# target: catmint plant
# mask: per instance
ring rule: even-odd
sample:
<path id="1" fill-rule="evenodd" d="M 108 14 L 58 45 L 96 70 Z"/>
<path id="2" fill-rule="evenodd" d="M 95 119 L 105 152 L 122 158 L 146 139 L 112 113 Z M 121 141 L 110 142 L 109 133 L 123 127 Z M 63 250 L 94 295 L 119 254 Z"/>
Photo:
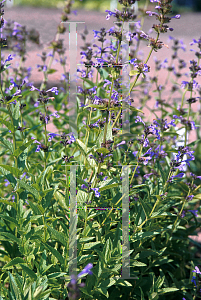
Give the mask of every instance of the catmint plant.
<path id="1" fill-rule="evenodd" d="M 78 85 L 75 97 L 77 121 L 73 123 L 70 118 L 69 95 L 70 80 L 67 66 L 69 59 L 66 55 L 62 37 L 66 32 L 65 22 L 69 22 L 74 1 L 65 1 L 56 35 L 39 55 L 42 61 L 35 68 L 44 74 L 40 86 L 30 80 L 32 66 L 27 69 L 24 65 L 27 54 L 26 42 L 40 44 L 40 34 L 34 29 L 29 29 L 14 21 L 7 20 L 3 9 L 5 0 L 0 3 L 1 26 L 0 53 L 1 62 L 0 99 L 1 144 L 0 181 L 0 232 L 1 278 L 0 293 L 1 299 L 81 299 L 85 300 L 124 299 L 187 299 L 192 300 L 200 297 L 200 246 L 193 238 L 200 226 L 201 165 L 200 140 L 200 114 L 201 96 L 200 75 L 201 39 L 192 39 L 189 61 L 182 59 L 182 53 L 187 50 L 184 41 L 175 38 L 171 20 L 176 19 L 179 23 L 180 14 L 172 15 L 172 0 L 146 0 L 144 8 L 139 8 L 139 20 L 134 6 L 139 0 L 118 0 L 121 9 L 107 10 L 101 28 L 93 31 L 94 39 L 91 43 L 87 37 L 89 32 L 86 25 L 80 36 L 84 44 L 80 50 L 80 63 L 76 70 Z M 55 61 L 62 65 L 61 83 L 55 82 L 54 86 L 48 86 L 49 75 L 57 71 L 51 67 Z M 162 50 L 168 46 L 172 55 L 159 61 L 156 53 Z M 147 17 L 153 19 L 152 29 L 144 33 L 144 21 Z M 196 141 L 190 143 L 189 136 L 196 131 Z M 150 49 L 146 58 L 142 56 L 145 45 Z M 48 133 L 48 126 L 53 123 L 56 131 Z M 109 18 L 115 21 L 114 26 L 107 28 Z M 154 92 L 156 96 L 154 106 L 149 104 Z M 20 58 L 18 67 L 13 67 L 13 61 Z M 167 43 L 163 37 L 167 31 L 170 35 Z M 184 132 L 183 139 L 179 140 L 181 128 Z M 165 80 L 165 85 L 160 80 L 161 73 Z M 128 53 L 128 47 L 130 51 L 129 59 L 125 58 Z M 153 68 L 150 62 L 152 58 L 154 62 Z M 194 109 L 198 103 L 200 108 Z M 179 98 L 175 96 L 179 91 Z"/>

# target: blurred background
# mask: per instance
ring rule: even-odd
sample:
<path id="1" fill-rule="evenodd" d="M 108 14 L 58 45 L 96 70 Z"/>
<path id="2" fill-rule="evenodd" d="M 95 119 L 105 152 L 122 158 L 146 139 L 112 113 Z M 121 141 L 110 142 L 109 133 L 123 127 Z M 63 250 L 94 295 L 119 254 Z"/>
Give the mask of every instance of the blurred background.
<path id="1" fill-rule="evenodd" d="M 94 10 L 99 11 L 103 11 L 103 12 L 107 9 L 111 9 L 112 11 L 115 7 L 119 8 L 121 7 L 118 2 L 118 0 L 75 0 L 73 6 L 76 9 Z M 5 6 L 9 7 L 16 6 L 32 6 L 37 7 L 58 8 L 62 8 L 64 3 L 64 0 L 11 0 L 9 1 L 7 0 Z M 192 12 L 201 11 L 201 0 L 173 0 L 172 4 L 173 8 L 172 10 L 174 14 L 175 13 Z M 150 1 L 148 0 L 141 0 L 138 2 L 138 7 L 143 7 L 146 2 L 150 3 Z"/>

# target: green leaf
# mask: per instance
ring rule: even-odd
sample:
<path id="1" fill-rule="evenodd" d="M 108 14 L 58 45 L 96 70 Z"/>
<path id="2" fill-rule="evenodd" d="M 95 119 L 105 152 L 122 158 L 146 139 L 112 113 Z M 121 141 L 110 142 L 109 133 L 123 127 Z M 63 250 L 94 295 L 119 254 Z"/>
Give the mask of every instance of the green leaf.
<path id="1" fill-rule="evenodd" d="M 15 218 L 1 214 L 0 213 L 0 218 L 1 218 L 10 222 L 13 224 L 15 224 L 19 229 L 19 225 L 18 222 Z M 9 204 L 10 206 L 10 203 Z"/>
<path id="2" fill-rule="evenodd" d="M 111 180 L 106 180 L 102 182 L 101 183 L 99 188 L 99 192 L 109 189 L 116 187 L 118 187 L 118 186 L 122 184 L 120 183 L 118 183 L 116 179 L 109 179 Z"/>
<path id="3" fill-rule="evenodd" d="M 86 243 L 84 246 L 84 250 L 88 250 L 93 248 L 95 246 L 99 244 L 101 244 L 101 242 L 100 241 L 96 242 Z"/>
<path id="4" fill-rule="evenodd" d="M 58 71 L 55 69 L 49 69 L 47 72 L 47 74 L 52 74 Z"/>
<path id="5" fill-rule="evenodd" d="M 107 140 L 113 140 L 112 131 L 112 125 L 108 124 L 107 129 L 106 141 Z M 98 138 L 97 144 L 100 149 L 101 147 L 101 143 L 103 143 L 104 134 L 104 130 L 102 130 Z"/>
<path id="6" fill-rule="evenodd" d="M 94 85 L 93 81 L 90 80 L 86 78 L 83 77 L 79 78 L 86 82 L 91 86 L 89 87 L 94 87 Z"/>
<path id="7" fill-rule="evenodd" d="M 38 204 L 34 204 L 30 199 L 26 200 L 28 201 L 29 205 L 31 208 L 35 215 L 39 215 L 40 218 L 41 216 L 41 212 L 39 208 L 38 209 Z M 43 215 L 44 212 L 44 208 L 42 213 Z"/>
<path id="8" fill-rule="evenodd" d="M 60 206 L 64 209 L 68 211 L 69 209 L 67 205 L 66 206 L 65 198 L 59 191 L 55 191 L 54 196 L 54 198 L 58 201 Z"/>
<path id="9" fill-rule="evenodd" d="M 67 273 L 63 272 L 56 272 L 54 273 L 48 274 L 47 277 L 49 279 L 55 278 L 65 275 L 67 275 Z"/>
<path id="10" fill-rule="evenodd" d="M 14 131 L 14 127 L 11 122 L 7 121 L 1 117 L 0 118 L 0 122 L 6 126 L 13 134 Z"/>
<path id="11" fill-rule="evenodd" d="M 161 230 L 157 230 L 159 231 L 147 232 L 145 232 L 135 233 L 133 237 L 134 242 L 135 241 L 145 239 L 152 237 L 161 233 Z"/>
<path id="12" fill-rule="evenodd" d="M 108 149 L 104 148 L 99 148 L 95 150 L 97 151 L 96 152 L 102 153 L 103 155 L 107 155 L 110 151 Z"/>
<path id="13" fill-rule="evenodd" d="M 13 154 L 16 158 L 17 157 L 30 145 L 34 143 L 34 140 L 32 140 L 22 145 L 17 149 L 16 149 Z"/>
<path id="14" fill-rule="evenodd" d="M 137 70 L 131 70 L 129 74 L 129 76 L 132 76 L 140 74 L 139 73 L 139 71 Z"/>
<path id="15" fill-rule="evenodd" d="M 15 300 L 22 300 L 20 293 L 20 291 L 15 280 L 15 279 L 11 273 L 9 271 L 9 279 L 10 285 L 14 293 Z"/>
<path id="16" fill-rule="evenodd" d="M 9 201 L 4 198 L 0 198 L 0 203 L 3 203 L 11 206 L 15 208 L 16 207 L 16 203 Z"/>
<path id="17" fill-rule="evenodd" d="M 76 138 L 76 142 L 83 153 L 86 155 L 86 154 L 89 150 L 87 147 L 81 140 L 77 139 Z"/>
<path id="18" fill-rule="evenodd" d="M 111 277 L 112 278 L 108 278 L 108 279 L 101 282 L 97 287 L 98 288 L 107 288 L 111 286 L 116 284 L 117 280 L 118 279 L 115 279 Z"/>
<path id="19" fill-rule="evenodd" d="M 148 218 L 151 211 L 151 209 L 149 205 L 143 200 L 142 201 L 141 197 L 139 197 L 139 201 L 142 206 L 143 209 L 145 214 L 146 218 Z"/>
<path id="20" fill-rule="evenodd" d="M 61 254 L 55 249 L 46 243 L 44 243 L 41 241 L 46 249 L 50 251 L 58 260 L 61 264 L 62 265 L 66 264 L 65 263 L 65 261 Z"/>
<path id="21" fill-rule="evenodd" d="M 11 64 L 6 64 L 2 66 L 2 69 L 0 69 L 0 73 L 1 73 L 7 69 Z"/>
<path id="22" fill-rule="evenodd" d="M 16 242 L 19 246 L 20 242 L 20 239 L 16 237 L 12 234 L 7 232 L 0 232 L 0 241 L 1 240 L 8 240 L 10 242 L 11 241 Z M 3 237 L 4 236 L 7 237 L 7 239 L 6 239 Z M 2 237 L 1 235 L 4 235 Z"/>
<path id="23" fill-rule="evenodd" d="M 86 109 L 90 107 L 92 108 L 96 108 L 101 110 L 105 110 L 106 108 L 106 107 L 102 105 L 90 104 L 86 104 L 88 105 L 83 108 Z"/>
<path id="24" fill-rule="evenodd" d="M 19 124 L 20 110 L 20 104 L 18 101 L 14 108 L 13 113 L 13 118 L 14 126 L 17 128 Z"/>
<path id="25" fill-rule="evenodd" d="M 136 261 L 132 262 L 132 266 L 141 267 L 148 266 L 146 264 L 135 260 Z"/>
<path id="26" fill-rule="evenodd" d="M 8 104 L 9 104 L 13 102 L 19 98 L 21 98 L 21 95 L 17 95 L 15 96 L 10 100 L 7 102 L 5 103 Z"/>
<path id="27" fill-rule="evenodd" d="M 24 263 L 26 262 L 22 259 L 24 258 L 17 257 L 15 258 L 8 263 L 2 267 L 2 270 L 6 270 L 7 269 L 12 268 L 12 266 L 22 263 Z"/>
<path id="28" fill-rule="evenodd" d="M 20 177 L 21 174 L 22 176 L 22 172 L 18 169 L 14 167 L 7 165 L 0 165 L 0 167 L 1 167 L 7 170 L 7 171 L 11 171 L 9 172 L 14 175 L 16 177 Z"/>
<path id="29" fill-rule="evenodd" d="M 36 281 L 38 276 L 36 275 L 38 274 L 34 274 L 36 273 L 27 266 L 22 264 L 20 264 L 20 265 L 24 272 L 28 274 L 30 277 L 31 278 L 35 280 Z"/>
<path id="30" fill-rule="evenodd" d="M 91 159 L 88 157 L 90 156 L 86 154 L 90 152 L 90 148 L 85 147 L 87 146 L 81 141 L 82 140 L 76 139 L 76 142 L 80 150 L 81 150 L 88 162 L 88 163 L 90 166 L 92 168 L 96 166 L 96 163 L 94 159 L 93 158 Z"/>
<path id="31" fill-rule="evenodd" d="M 164 186 L 165 181 L 166 183 L 167 177 L 159 162 L 157 159 L 157 166 L 160 171 L 162 177 L 163 183 Z"/>
<path id="32" fill-rule="evenodd" d="M 37 200 L 39 200 L 40 196 L 38 191 L 33 187 L 24 182 L 20 180 L 17 180 L 19 184 L 19 186 L 23 188 L 28 192 L 34 195 Z"/>
<path id="33" fill-rule="evenodd" d="M 96 288 L 97 292 L 98 291 L 102 294 L 108 298 L 109 296 L 109 294 L 106 288 L 100 287 L 101 288 Z"/>
<path id="34" fill-rule="evenodd" d="M 95 237 L 87 237 L 83 238 L 80 238 L 79 240 L 80 244 L 81 242 L 85 242 L 93 240 Z M 89 220 L 91 217 L 92 216 L 89 216 Z"/>
<path id="35" fill-rule="evenodd" d="M 160 292 L 160 294 L 169 293 L 170 292 L 174 292 L 180 290 L 177 288 L 162 288 L 162 292 Z"/>
<path id="36" fill-rule="evenodd" d="M 5 139 L 0 137 L 0 140 L 8 150 L 10 150 L 13 155 L 14 147 L 13 149 L 13 144 L 9 141 Z"/>
<path id="37" fill-rule="evenodd" d="M 165 279 L 165 276 L 162 277 L 162 278 L 159 276 L 155 284 L 155 287 L 157 290 L 160 289 L 161 285 L 162 286 Z"/>
<path id="38" fill-rule="evenodd" d="M 85 192 L 81 190 L 78 190 L 77 195 L 77 203 L 80 205 L 84 204 L 83 205 L 87 202 L 88 198 L 88 194 Z"/>
<path id="39" fill-rule="evenodd" d="M 98 68 L 98 71 L 101 76 L 101 78 L 106 79 L 108 78 L 109 74 L 105 69 L 106 68 Z"/>
<path id="40" fill-rule="evenodd" d="M 46 175 L 51 172 L 52 174 L 53 170 L 53 166 L 48 166 L 44 171 L 43 170 L 37 179 L 36 182 L 37 185 L 43 186 L 45 178 Z"/>
<path id="41" fill-rule="evenodd" d="M 65 235 L 61 232 L 60 232 L 49 226 L 47 226 L 49 232 L 52 233 L 55 238 L 55 240 L 58 240 L 63 246 L 64 244 L 65 248 L 68 242 L 68 240 Z"/>
<path id="42" fill-rule="evenodd" d="M 136 108 L 131 105 L 127 104 L 129 103 L 124 102 L 122 105 L 122 108 L 125 109 L 129 109 L 133 111 L 141 112 L 143 114 L 145 113 L 143 111 Z"/>

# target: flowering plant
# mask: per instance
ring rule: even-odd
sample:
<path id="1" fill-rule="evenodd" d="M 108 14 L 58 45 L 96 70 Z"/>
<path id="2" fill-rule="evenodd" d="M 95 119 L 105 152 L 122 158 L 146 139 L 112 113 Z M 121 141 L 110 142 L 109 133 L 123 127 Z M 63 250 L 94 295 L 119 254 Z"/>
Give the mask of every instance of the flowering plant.
<path id="1" fill-rule="evenodd" d="M 1 299 L 99 299 L 176 299 L 196 299 L 200 294 L 199 278 L 200 272 L 199 261 L 196 254 L 201 245 L 190 238 L 199 227 L 201 190 L 200 157 L 200 109 L 196 114 L 193 110 L 194 103 L 201 102 L 201 87 L 198 80 L 201 73 L 201 38 L 191 43 L 199 49 L 192 49 L 196 59 L 190 60 L 190 79 L 179 83 L 180 71 L 186 67 L 186 62 L 179 58 L 178 52 L 185 49 L 184 43 L 171 36 L 169 42 L 173 42 L 172 64 L 168 64 L 168 58 L 161 62 L 155 57 L 155 75 L 149 65 L 152 54 L 167 45 L 158 38 L 165 33 L 174 29 L 168 25 L 172 19 L 180 19 L 180 15 L 170 17 L 172 0 L 147 1 L 144 9 L 139 10 L 142 20 L 127 25 L 137 19 L 134 6 L 136 0 L 119 0 L 123 10 L 107 11 L 106 19 L 115 18 L 117 24 L 108 30 L 104 28 L 93 31 L 97 44 L 86 43 L 87 28 L 82 35 L 85 45 L 80 53 L 84 61 L 77 70 L 80 85 L 73 100 L 68 88 L 72 81 L 65 69 L 66 61 L 64 45 L 60 37 L 66 30 L 63 22 L 68 21 L 72 4 L 71 0 L 65 2 L 56 37 L 50 44 L 50 53 L 43 52 L 41 56 L 42 64 L 36 67 L 45 75 L 40 87 L 29 81 L 30 69 L 22 66 L 26 58 L 26 42 L 28 38 L 34 44 L 40 45 L 39 33 L 33 29 L 29 31 L 17 22 L 13 23 L 4 19 L 3 0 L 0 4 L 1 28 L 5 30 L 5 36 L 0 39 L 1 75 L 0 89 L 1 97 L 1 161 L 0 166 L 1 190 L 0 194 L 1 294 Z M 51 67 L 56 55 L 64 69 L 61 86 L 48 87 L 48 75 L 57 71 Z M 152 26 L 156 36 L 150 31 L 146 33 L 142 30 L 144 17 L 155 17 L 159 23 Z M 150 49 L 146 59 L 142 59 L 139 49 L 144 42 Z M 158 72 L 167 70 L 168 74 L 164 84 L 160 84 Z M 18 69 L 12 67 L 11 62 L 18 53 L 21 59 Z M 152 92 L 158 94 L 154 107 L 148 105 Z M 17 54 L 9 54 L 5 61 L 2 55 L 6 47 Z M 51 120 L 58 132 L 48 132 L 47 126 Z M 197 139 L 193 142 L 189 142 L 189 132 L 197 132 Z M 144 108 L 156 117 L 150 123 L 147 119 Z M 171 71 L 174 76 L 172 89 L 165 90 L 170 80 Z M 150 3 L 155 5 L 155 12 L 147 9 Z M 181 93 L 179 99 L 172 98 L 177 91 Z M 72 116 L 69 103 L 74 105 L 75 110 Z M 54 111 L 50 113 L 49 101 Z M 179 136 L 182 128 L 183 136 Z"/>

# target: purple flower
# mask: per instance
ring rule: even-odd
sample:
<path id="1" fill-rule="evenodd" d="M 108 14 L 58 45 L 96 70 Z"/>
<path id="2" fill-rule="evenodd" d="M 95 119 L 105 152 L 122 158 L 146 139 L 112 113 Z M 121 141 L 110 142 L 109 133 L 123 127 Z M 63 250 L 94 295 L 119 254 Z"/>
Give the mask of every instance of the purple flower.
<path id="1" fill-rule="evenodd" d="M 70 134 L 70 139 L 69 144 L 71 144 L 76 141 L 75 136 L 74 138 L 73 133 Z"/>
<path id="2" fill-rule="evenodd" d="M 131 153 L 136 157 L 137 157 L 137 155 L 138 151 L 135 151 Z"/>
<path id="3" fill-rule="evenodd" d="M 93 275 L 92 271 L 89 270 L 94 266 L 90 263 L 78 274 L 77 278 L 78 277 L 79 278 L 80 277 L 84 274 L 86 274 L 89 275 L 87 274 Z"/>
<path id="4" fill-rule="evenodd" d="M 5 184 L 6 188 L 10 183 L 7 179 L 3 180 L 6 182 Z"/>
<path id="5" fill-rule="evenodd" d="M 135 117 L 135 120 L 136 118 L 135 123 L 140 122 L 144 124 L 145 126 L 145 123 L 140 116 Z"/>
<path id="6" fill-rule="evenodd" d="M 57 112 L 56 110 L 55 112 L 50 115 L 51 116 L 55 116 L 53 117 L 59 118 L 60 117 Z"/>
<path id="7" fill-rule="evenodd" d="M 147 64 L 144 64 L 144 67 L 142 71 L 145 72 L 149 72 L 149 69 Z"/>
<path id="8" fill-rule="evenodd" d="M 187 202 L 188 201 L 191 201 L 193 199 L 194 195 L 190 195 L 186 197 Z"/>
<path id="9" fill-rule="evenodd" d="M 5 61 L 4 64 L 5 65 L 7 61 L 11 61 L 13 58 L 11 55 L 11 53 Z"/>
<path id="10" fill-rule="evenodd" d="M 112 15 L 116 16 L 116 13 L 112 12 L 108 10 L 106 10 L 104 11 L 109 13 L 108 14 L 106 17 L 106 20 L 109 20 Z"/>
<path id="11" fill-rule="evenodd" d="M 182 88 L 183 89 L 187 87 L 190 87 L 192 85 L 187 81 L 182 81 L 181 89 Z M 196 89 L 198 87 L 198 83 L 194 80 L 193 81 L 193 89 Z"/>
<path id="12" fill-rule="evenodd" d="M 198 267 L 196 266 L 195 265 L 195 270 L 191 271 L 196 273 L 198 274 L 201 274 L 201 273 Z"/>
<path id="13" fill-rule="evenodd" d="M 26 174 L 26 172 L 24 172 L 20 177 L 20 179 L 24 178 L 24 177 Z M 27 180 L 29 177 L 30 176 L 26 176 Z"/>
<path id="14" fill-rule="evenodd" d="M 193 213 L 197 218 L 198 215 L 197 214 L 198 210 L 188 210 L 188 211 Z M 200 274 L 201 274 L 201 273 L 200 272 Z"/>
<path id="15" fill-rule="evenodd" d="M 195 279 L 197 278 L 194 276 L 193 277 L 191 281 L 192 282 L 193 282 L 196 287 L 197 287 Z"/>
<path id="16" fill-rule="evenodd" d="M 198 179 L 197 178 L 201 180 L 201 176 L 198 176 L 192 173 L 189 174 L 193 177 L 194 180 Z"/>
<path id="17" fill-rule="evenodd" d="M 143 147 L 148 147 L 149 146 L 149 142 L 148 138 L 145 138 L 143 145 Z"/>
<path id="18" fill-rule="evenodd" d="M 148 173 L 150 174 L 146 174 L 143 176 L 146 180 L 147 179 L 152 175 L 154 174 L 152 173 Z"/>
<path id="19" fill-rule="evenodd" d="M 111 81 L 106 79 L 104 81 L 106 82 L 103 86 L 104 89 L 107 85 L 111 85 Z"/>
<path id="20" fill-rule="evenodd" d="M 58 87 L 52 87 L 52 88 L 46 91 L 47 92 L 51 91 L 52 92 L 56 94 L 54 95 L 58 95 L 58 91 L 59 92 L 57 88 Z"/>
<path id="21" fill-rule="evenodd" d="M 139 162 L 140 161 L 145 165 L 147 165 L 149 160 L 153 159 L 152 158 L 151 156 L 146 156 L 148 157 L 143 157 L 139 158 Z"/>
<path id="22" fill-rule="evenodd" d="M 46 93 L 50 91 L 56 94 L 57 95 L 58 95 L 58 91 L 59 92 L 57 88 L 58 87 L 52 87 L 52 88 L 46 91 Z M 32 91 L 36 90 L 40 92 L 42 92 L 40 90 L 32 85 L 31 86 L 30 92 L 31 91 Z"/>
<path id="23" fill-rule="evenodd" d="M 195 122 L 194 121 L 190 121 L 191 126 L 191 130 L 192 130 L 196 129 Z"/>
<path id="24" fill-rule="evenodd" d="M 152 15 L 159 16 L 159 14 L 155 12 L 147 11 L 146 10 L 146 14 L 149 14 L 149 16 L 154 16 Z"/>
<path id="25" fill-rule="evenodd" d="M 101 31 L 92 30 L 94 31 L 94 38 L 98 37 L 99 39 L 98 33 L 101 33 Z"/>
<path id="26" fill-rule="evenodd" d="M 177 178 L 175 177 L 182 178 L 184 175 L 184 173 L 180 173 L 177 175 L 171 177 L 173 178 Z"/>
<path id="27" fill-rule="evenodd" d="M 37 148 L 35 152 L 39 152 L 42 147 L 40 142 L 36 140 L 34 142 L 34 143 L 38 143 L 39 145 L 38 144 Z M 31 137 L 31 139 L 35 139 L 34 137 Z"/>
<path id="28" fill-rule="evenodd" d="M 182 89 L 186 88 L 186 86 L 190 83 L 187 81 L 182 81 L 181 89 L 182 87 Z"/>
<path id="29" fill-rule="evenodd" d="M 178 14 L 173 17 L 172 18 L 180 19 L 181 16 Z"/>
<path id="30" fill-rule="evenodd" d="M 99 188 L 92 188 L 90 189 L 94 190 L 95 194 L 96 197 L 100 197 L 100 193 L 98 192 Z"/>
<path id="31" fill-rule="evenodd" d="M 190 43 L 190 45 L 195 45 L 193 44 L 199 43 L 197 44 L 201 43 L 201 38 L 198 40 L 193 39 L 193 42 Z"/>
<path id="32" fill-rule="evenodd" d="M 127 143 L 124 141 L 120 142 L 120 143 L 116 145 L 116 147 L 120 147 L 119 146 Z M 120 148 L 122 148 L 121 146 Z"/>
<path id="33" fill-rule="evenodd" d="M 52 133 L 47 134 L 50 136 L 48 140 L 49 142 L 56 136 L 60 136 L 60 134 Z"/>

